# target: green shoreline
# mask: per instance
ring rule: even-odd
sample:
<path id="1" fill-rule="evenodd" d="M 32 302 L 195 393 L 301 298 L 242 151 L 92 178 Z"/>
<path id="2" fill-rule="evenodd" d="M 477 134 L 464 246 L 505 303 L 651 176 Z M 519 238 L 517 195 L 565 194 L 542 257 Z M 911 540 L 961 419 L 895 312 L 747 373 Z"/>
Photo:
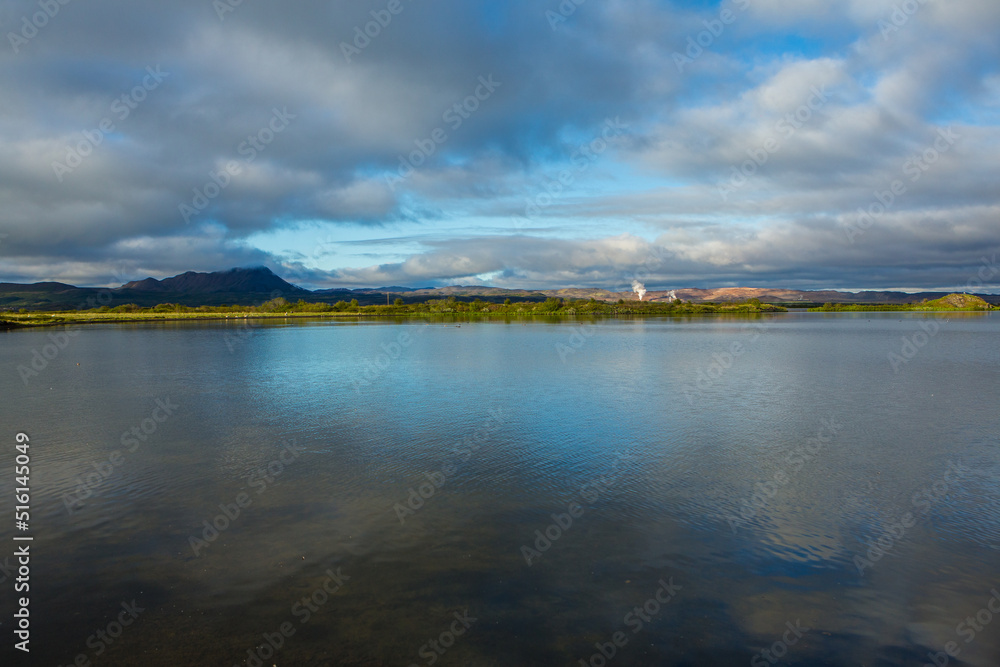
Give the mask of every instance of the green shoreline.
<path id="1" fill-rule="evenodd" d="M 530 301 L 495 303 L 477 300 L 469 302 L 450 298 L 407 304 L 398 298 L 395 304 L 360 306 L 356 300 L 349 303 L 341 301 L 334 304 L 299 301 L 295 304 L 279 297 L 258 305 L 210 306 L 189 307 L 177 304 L 161 304 L 151 308 L 142 308 L 133 304 L 84 310 L 13 312 L 0 317 L 0 327 L 11 328 L 109 322 L 122 322 L 293 318 L 357 318 L 466 316 L 481 317 L 583 316 L 626 316 L 785 312 L 784 308 L 753 301 L 737 304 L 693 304 L 679 301 L 663 302 L 619 301 L 613 304 L 594 300 L 566 300 L 554 297 L 542 302 Z"/>
<path id="2" fill-rule="evenodd" d="M 820 307 L 809 308 L 809 312 L 905 312 L 962 311 L 988 311 L 996 308 L 981 298 L 973 295 L 953 293 L 936 300 L 905 304 L 837 304 L 827 303 Z"/>
<path id="3" fill-rule="evenodd" d="M 120 324 L 150 322 L 175 322 L 198 321 L 212 322 L 305 319 L 355 320 L 419 319 L 448 320 L 461 319 L 465 321 L 511 319 L 574 319 L 578 317 L 598 318 L 651 317 L 703 315 L 760 315 L 787 312 L 783 310 L 736 310 L 714 311 L 705 310 L 689 311 L 679 309 L 672 312 L 639 313 L 621 312 L 609 314 L 599 313 L 574 313 L 570 312 L 552 313 L 513 312 L 507 313 L 434 312 L 394 313 L 339 312 L 335 313 L 235 313 L 230 315 L 214 314 L 137 314 L 91 317 L 60 313 L 35 314 L 15 320 L 0 319 L 0 329 L 16 329 L 89 324 Z"/>
<path id="4" fill-rule="evenodd" d="M 662 317 L 721 316 L 755 316 L 779 314 L 786 311 L 771 310 L 751 311 L 731 311 L 676 311 L 672 313 L 620 313 L 611 315 L 578 313 L 423 313 L 402 314 L 338 313 L 291 313 L 287 314 L 253 313 L 239 313 L 231 315 L 207 314 L 180 316 L 173 314 L 136 314 L 98 318 L 69 316 L 62 314 L 47 314 L 20 321 L 0 320 L 0 330 L 13 330 L 91 324 L 122 324 L 162 322 L 225 322 L 304 319 L 323 319 L 349 321 L 419 320 L 446 321 L 534 320 L 615 319 L 630 319 L 638 317 Z M 912 309 L 906 312 L 969 312 L 970 309 L 946 309 L 940 310 Z M 856 312 L 847 310 L 835 312 Z"/>
<path id="5" fill-rule="evenodd" d="M 0 316 L 0 329 L 4 329 L 108 323 L 298 319 L 306 318 L 355 319 L 416 318 L 446 319 L 459 317 L 467 319 L 508 319 L 600 317 L 618 318 L 625 317 L 712 315 L 757 315 L 787 312 L 787 308 L 754 300 L 741 303 L 714 303 L 621 301 L 610 303 L 593 300 L 567 300 L 551 298 L 543 302 L 506 302 L 502 304 L 480 301 L 466 302 L 453 299 L 433 300 L 421 303 L 359 306 L 357 302 L 330 304 L 300 302 L 292 304 L 281 297 L 256 306 L 191 307 L 172 304 L 162 304 L 152 308 L 141 308 L 133 304 L 80 311 L 14 312 Z M 953 294 L 940 299 L 912 304 L 827 304 L 821 307 L 808 308 L 808 312 L 924 312 L 985 311 L 995 309 L 982 298 Z"/>

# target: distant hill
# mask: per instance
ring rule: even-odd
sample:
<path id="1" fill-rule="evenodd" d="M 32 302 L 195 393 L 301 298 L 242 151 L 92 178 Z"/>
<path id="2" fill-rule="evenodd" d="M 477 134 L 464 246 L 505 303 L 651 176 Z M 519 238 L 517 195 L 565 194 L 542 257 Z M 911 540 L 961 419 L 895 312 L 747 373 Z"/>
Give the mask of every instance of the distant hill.
<path id="1" fill-rule="evenodd" d="M 287 282 L 265 267 L 236 268 L 225 271 L 206 273 L 189 272 L 161 280 L 150 278 L 131 282 L 114 289 L 82 288 L 55 282 L 45 282 L 30 284 L 0 283 L 0 309 L 53 310 L 87 309 L 102 306 L 114 306 L 132 303 L 146 307 L 166 303 L 176 303 L 191 306 L 233 304 L 249 305 L 262 303 L 279 295 L 292 300 L 311 297 L 313 293 Z"/>
<path id="2" fill-rule="evenodd" d="M 793 290 L 777 288 L 717 288 L 713 289 L 677 289 L 673 295 L 685 301 L 704 302 L 708 301 L 721 302 L 757 298 L 764 302 L 790 304 L 798 302 L 809 303 L 885 303 L 896 304 L 913 303 L 945 297 L 949 292 L 926 292 L 910 293 L 891 291 L 869 291 L 851 292 L 830 290 L 814 291 Z M 660 301 L 670 299 L 672 292 L 654 291 L 646 294 L 646 300 Z M 980 295 L 994 303 L 1000 302 L 1000 295 Z"/>
<path id="3" fill-rule="evenodd" d="M 699 303 L 711 302 L 720 303 L 739 301 L 755 298 L 768 303 L 794 304 L 839 303 L 890 303 L 894 304 L 913 303 L 945 297 L 948 292 L 928 292 L 910 293 L 890 291 L 869 291 L 853 292 L 826 290 L 822 291 L 808 291 L 777 288 L 690 288 L 662 291 L 648 291 L 642 300 L 656 302 L 677 299 Z M 638 298 L 633 291 L 612 291 L 594 288 L 567 288 L 543 290 L 508 289 L 485 286 L 448 286 L 450 287 L 422 289 L 409 292 L 408 297 L 437 298 L 451 296 L 471 298 L 478 297 L 487 300 L 498 298 L 529 299 L 556 297 L 567 299 L 595 299 L 601 301 L 633 300 Z M 1000 295 L 978 295 L 990 303 L 1000 303 Z"/>
<path id="4" fill-rule="evenodd" d="M 987 301 L 977 296 L 973 295 L 953 293 L 942 298 L 927 302 L 925 305 L 932 308 L 936 307 L 962 309 L 987 309 L 991 306 Z"/>
<path id="5" fill-rule="evenodd" d="M 0 283 L 0 292 L 9 292 L 13 293 L 28 292 L 56 292 L 82 289 L 71 285 L 55 282 L 41 282 L 32 284 L 4 283 Z"/>
<path id="6" fill-rule="evenodd" d="M 24 308 L 30 310 L 61 310 L 87 308 L 87 297 L 96 297 L 98 291 L 87 288 L 79 288 L 61 283 L 53 282 L 42 282 L 31 284 L 0 283 L 0 309 L 13 310 Z"/>
<path id="7" fill-rule="evenodd" d="M 339 288 L 311 291 L 289 283 L 264 266 L 207 273 L 189 272 L 160 280 L 152 278 L 129 282 L 116 289 L 82 288 L 56 282 L 43 282 L 31 284 L 0 283 L 0 309 L 53 310 L 85 309 L 103 305 L 116 306 L 131 303 L 146 307 L 169 303 L 191 306 L 256 305 L 280 296 L 289 300 L 332 303 L 357 299 L 360 305 L 374 305 L 400 297 L 406 302 L 421 302 L 431 299 L 454 298 L 464 301 L 481 300 L 500 303 L 507 298 L 517 301 L 543 301 L 551 296 L 569 299 L 595 299 L 601 301 L 636 300 L 638 295 L 630 291 L 613 291 L 591 288 L 569 288 L 546 290 L 512 289 L 475 285 L 458 285 L 436 288 L 411 288 L 395 286 L 357 289 Z M 816 305 L 825 303 L 894 304 L 916 303 L 948 297 L 946 292 L 907 293 L 884 291 L 845 292 L 837 291 L 805 291 L 774 288 L 683 288 L 669 291 L 648 291 L 643 300 L 657 302 L 675 299 L 697 303 L 711 302 L 722 303 L 757 298 L 764 302 L 791 305 Z M 977 295 L 989 303 L 1000 304 L 1000 295 Z"/>
<path id="8" fill-rule="evenodd" d="M 158 280 L 151 278 L 127 283 L 119 289 L 126 290 L 168 292 L 192 294 L 211 294 L 223 292 L 237 293 L 244 292 L 263 293 L 277 291 L 287 294 L 301 293 L 306 294 L 311 292 L 290 284 L 265 267 L 234 268 L 227 271 L 207 273 L 188 272 L 169 278 Z"/>

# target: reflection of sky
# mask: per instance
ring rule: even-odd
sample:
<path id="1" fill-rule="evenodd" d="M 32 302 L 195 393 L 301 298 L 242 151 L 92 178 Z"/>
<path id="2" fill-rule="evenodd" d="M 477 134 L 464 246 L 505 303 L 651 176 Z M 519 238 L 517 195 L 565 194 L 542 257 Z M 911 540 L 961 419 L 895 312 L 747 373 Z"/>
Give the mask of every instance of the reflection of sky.
<path id="1" fill-rule="evenodd" d="M 123 645 L 141 651 L 177 632 L 218 662 L 238 655 L 261 631 L 286 621 L 293 601 L 312 592 L 327 567 L 342 566 L 351 582 L 289 647 L 286 660 L 298 662 L 324 647 L 352 665 L 358 654 L 393 662 L 405 661 L 452 611 L 475 608 L 485 622 L 454 655 L 466 660 L 529 653 L 523 664 L 564 663 L 621 627 L 625 613 L 652 595 L 661 576 L 685 587 L 630 649 L 672 665 L 681 651 L 703 651 L 702 663 L 740 659 L 779 639 L 787 620 L 813 628 L 794 658 L 812 664 L 859 662 L 897 650 L 913 660 L 953 639 L 956 622 L 981 607 L 994 583 L 1000 490 L 995 445 L 996 368 L 988 361 L 997 321 L 992 316 L 953 318 L 898 375 L 885 357 L 923 318 L 892 313 L 861 317 L 796 314 L 772 318 L 754 341 L 740 318 L 602 321 L 585 330 L 574 322 L 267 324 L 242 335 L 243 325 L 189 324 L 86 328 L 27 389 L 8 376 L 3 420 L 30 426 L 35 455 L 38 566 L 48 573 L 35 595 L 50 627 L 62 629 L 50 648 L 65 662 L 121 598 L 150 600 L 149 623 L 131 632 Z M 117 447 L 120 434 L 149 415 L 159 396 L 181 405 L 72 518 L 59 496 Z M 852 559 L 912 506 L 912 494 L 937 482 L 951 459 L 965 461 L 975 473 L 962 480 L 862 577 Z M 504 422 L 402 526 L 392 507 L 457 456 L 452 449 L 484 427 L 498 408 Z M 614 481 L 529 569 L 519 551 L 581 495 L 580 488 L 612 473 Z M 254 500 L 200 558 L 193 557 L 187 539 L 242 491 Z M 247 483 L 293 436 L 307 451 L 259 495 Z M 724 519 L 782 469 L 790 480 L 735 533 Z M 786 462 L 832 416 L 844 429 L 796 473 Z M 746 350 L 690 403 L 683 392 L 736 340 Z M 14 366 L 43 341 L 45 331 L 11 333 L 0 354 Z M 997 641 L 985 632 L 966 655 L 970 664 L 986 666 Z M 394 637 L 375 639 L 387 622 L 397 629 Z M 556 345 L 576 346 L 563 363 Z M 90 609 L 81 617 L 58 611 Z"/>

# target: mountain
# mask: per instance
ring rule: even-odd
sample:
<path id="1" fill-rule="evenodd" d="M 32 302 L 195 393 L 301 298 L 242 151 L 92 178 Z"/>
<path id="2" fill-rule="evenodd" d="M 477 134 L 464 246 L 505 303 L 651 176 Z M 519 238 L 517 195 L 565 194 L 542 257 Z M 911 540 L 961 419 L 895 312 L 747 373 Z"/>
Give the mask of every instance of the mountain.
<path id="1" fill-rule="evenodd" d="M 117 288 L 82 288 L 55 282 L 45 282 L 30 284 L 0 283 L 0 309 L 57 310 L 86 309 L 103 306 L 112 307 L 131 303 L 147 308 L 163 303 L 175 303 L 189 306 L 235 304 L 248 305 L 259 304 L 278 296 L 293 300 L 304 298 L 315 300 L 312 292 L 288 283 L 265 267 L 251 268 L 236 268 L 225 271 L 206 273 L 189 272 L 161 280 L 151 278 L 127 283 Z M 373 303 L 385 299 L 384 294 L 373 298 Z"/>
<path id="2" fill-rule="evenodd" d="M 197 294 L 238 293 L 268 293 L 276 291 L 285 295 L 308 294 L 310 291 L 290 284 L 265 267 L 235 268 L 226 271 L 207 273 L 188 272 L 169 278 L 158 280 L 151 278 L 127 283 L 118 289 L 124 290 L 184 293 L 188 295 Z"/>
<path id="3" fill-rule="evenodd" d="M 5 309 L 15 310 L 21 308 L 39 310 L 53 310 L 84 309 L 89 308 L 87 298 L 96 296 L 99 291 L 87 288 L 79 288 L 71 285 L 55 282 L 41 282 L 32 284 L 0 283 L 0 310 Z"/>
<path id="4" fill-rule="evenodd" d="M 41 282 L 32 284 L 4 283 L 0 283 L 0 292 L 59 292 L 82 289 L 71 285 L 57 282 Z"/>
<path id="5" fill-rule="evenodd" d="M 638 296 L 630 291 L 614 291 L 592 288 L 569 288 L 546 290 L 511 289 L 477 285 L 458 285 L 436 288 L 409 288 L 396 286 L 358 289 L 339 288 L 311 291 L 292 285 L 263 266 L 207 273 L 189 272 L 160 280 L 152 278 L 129 282 L 116 289 L 82 288 L 56 282 L 45 282 L 30 284 L 0 283 L 0 309 L 67 310 L 134 304 L 145 307 L 168 303 L 190 306 L 249 305 L 259 304 L 279 296 L 294 301 L 327 302 L 358 300 L 361 305 L 383 304 L 400 297 L 406 302 L 420 302 L 432 299 L 454 298 L 464 301 L 479 299 L 499 303 L 508 298 L 517 301 L 543 301 L 551 296 L 569 299 L 595 299 L 603 301 L 634 300 Z M 777 288 L 683 288 L 667 291 L 648 291 L 644 297 L 645 301 L 664 301 L 676 299 L 695 302 L 727 302 L 757 298 L 765 302 L 795 306 L 828 303 L 911 303 L 946 297 L 946 292 L 909 293 L 886 291 L 806 291 Z M 978 295 L 990 303 L 1000 303 L 1000 295 Z"/>

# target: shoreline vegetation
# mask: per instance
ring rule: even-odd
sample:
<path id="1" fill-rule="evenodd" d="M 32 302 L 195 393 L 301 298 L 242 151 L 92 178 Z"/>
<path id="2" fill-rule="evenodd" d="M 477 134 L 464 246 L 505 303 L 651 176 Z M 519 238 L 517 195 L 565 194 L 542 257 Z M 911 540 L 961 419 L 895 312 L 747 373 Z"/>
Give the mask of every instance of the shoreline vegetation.
<path id="1" fill-rule="evenodd" d="M 76 324 L 192 320 L 255 319 L 302 317 L 352 318 L 476 316 L 480 317 L 587 316 L 601 317 L 712 314 L 753 314 L 787 312 L 784 307 L 763 303 L 756 299 L 738 303 L 694 303 L 677 300 L 670 302 L 644 302 L 633 300 L 611 303 L 594 300 L 550 298 L 543 302 L 506 300 L 503 304 L 478 300 L 464 301 L 452 297 L 417 303 L 404 303 L 401 298 L 391 305 L 359 305 L 357 301 L 330 303 L 289 302 L 281 296 L 258 305 L 208 306 L 193 307 L 168 303 L 145 309 L 134 304 L 84 310 L 11 312 L 0 315 L 0 328 L 8 328 Z"/>
<path id="2" fill-rule="evenodd" d="M 808 308 L 809 312 L 857 312 L 902 311 L 908 312 L 919 311 L 986 311 L 994 309 L 992 305 L 981 298 L 973 295 L 953 293 L 941 298 L 933 300 L 925 300 L 919 303 L 901 304 L 839 304 L 827 303 L 820 307 Z"/>
<path id="3" fill-rule="evenodd" d="M 787 312 L 785 306 L 763 303 L 757 299 L 724 303 L 661 302 L 644 302 L 636 300 L 620 300 L 616 303 L 587 299 L 566 299 L 553 297 L 542 302 L 505 300 L 502 304 L 478 300 L 464 301 L 452 297 L 405 304 L 400 298 L 392 305 L 359 305 L 357 301 L 334 303 L 291 302 L 281 297 L 256 305 L 187 306 L 169 303 L 146 308 L 132 304 L 83 310 L 6 312 L 0 315 L 0 328 L 13 328 L 83 324 L 163 321 L 300 318 L 383 318 L 422 317 L 445 318 L 453 316 L 492 318 L 503 317 L 577 317 L 666 316 L 732 314 L 754 315 Z M 939 299 L 909 304 L 831 304 L 808 308 L 808 312 L 868 312 L 891 311 L 916 312 L 943 311 L 987 311 L 995 308 L 979 297 L 962 294 L 952 294 Z"/>

